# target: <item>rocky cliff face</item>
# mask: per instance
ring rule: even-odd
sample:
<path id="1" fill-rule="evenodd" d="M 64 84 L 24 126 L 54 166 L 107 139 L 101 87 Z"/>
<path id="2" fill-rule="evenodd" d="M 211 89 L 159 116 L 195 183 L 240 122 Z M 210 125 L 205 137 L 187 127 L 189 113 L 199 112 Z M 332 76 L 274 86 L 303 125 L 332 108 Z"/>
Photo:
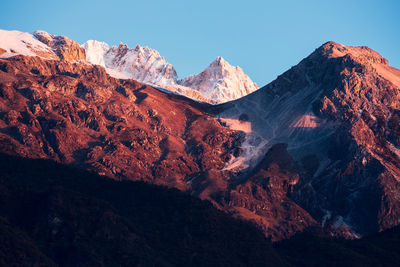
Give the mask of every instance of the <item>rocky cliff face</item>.
<path id="1" fill-rule="evenodd" d="M 35 31 L 32 35 L 40 41 L 48 46 L 53 49 L 53 50 L 58 56 L 62 60 L 71 61 L 82 60 L 86 60 L 85 50 L 76 42 L 64 36 L 55 36 L 48 33 L 44 31 Z"/>
<path id="2" fill-rule="evenodd" d="M 323 226 L 331 232 L 347 236 L 356 236 L 381 230 L 399 224 L 400 203 L 396 192 L 400 189 L 399 170 L 398 138 L 397 123 L 400 101 L 399 70 L 389 66 L 387 61 L 374 51 L 366 47 L 348 47 L 329 41 L 294 67 L 280 76 L 273 82 L 253 94 L 219 108 L 221 119 L 232 121 L 245 119 L 252 131 L 246 135 L 243 145 L 245 149 L 241 157 L 236 158 L 230 165 L 240 168 L 257 165 L 272 145 L 279 143 L 286 143 L 288 152 L 300 168 L 295 172 L 299 174 L 299 179 L 288 193 L 291 198 Z M 238 124 L 232 124 L 232 129 Z"/>
<path id="3" fill-rule="evenodd" d="M 204 106 L 193 103 L 181 98 L 172 96 L 132 80 L 120 81 L 109 76 L 101 66 L 75 63 L 48 61 L 35 57 L 18 56 L 5 60 L 1 60 L 1 94 L 2 98 L 1 111 L 1 150 L 29 157 L 50 158 L 65 163 L 72 163 L 118 179 L 127 179 L 142 180 L 177 187 L 183 190 L 188 188 L 187 177 L 199 173 L 207 173 L 213 170 L 221 170 L 235 149 L 234 145 L 240 134 L 220 125 L 218 121 L 204 112 Z M 218 132 L 218 139 L 213 135 Z"/>

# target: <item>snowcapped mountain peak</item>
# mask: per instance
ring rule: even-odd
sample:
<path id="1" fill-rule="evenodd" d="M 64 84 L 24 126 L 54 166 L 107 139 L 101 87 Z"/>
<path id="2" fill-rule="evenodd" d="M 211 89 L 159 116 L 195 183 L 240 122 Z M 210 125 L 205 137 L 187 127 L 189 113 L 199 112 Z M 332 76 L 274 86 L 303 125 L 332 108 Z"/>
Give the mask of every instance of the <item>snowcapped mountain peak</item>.
<path id="1" fill-rule="evenodd" d="M 0 51 L 1 57 L 11 57 L 16 55 L 37 56 L 48 59 L 72 61 L 82 60 L 86 59 L 85 51 L 78 43 L 66 37 L 52 35 L 44 31 L 35 31 L 33 34 L 19 31 L 14 31 L 0 30 Z"/>
<path id="2" fill-rule="evenodd" d="M 156 50 L 146 47 L 142 47 L 138 45 L 134 48 L 129 48 L 127 44 L 120 43 L 118 47 L 115 46 L 108 49 L 103 50 L 93 47 L 84 44 L 84 47 L 87 51 L 88 55 L 97 54 L 97 60 L 88 59 L 89 62 L 96 64 L 103 65 L 108 70 L 110 74 L 119 78 L 123 76 L 131 78 L 142 82 L 164 87 L 168 86 L 175 83 L 177 79 L 177 74 L 173 66 L 165 61 Z"/>
<path id="3" fill-rule="evenodd" d="M 110 75 L 117 78 L 125 79 L 129 78 L 187 96 L 193 99 L 214 104 L 234 100 L 250 93 L 258 89 L 257 85 L 251 81 L 241 68 L 232 66 L 223 58 L 219 56 L 200 74 L 190 76 L 180 80 L 174 67 L 155 50 L 146 46 L 137 45 L 133 48 L 129 48 L 127 44 L 121 43 L 117 46 L 111 46 L 104 42 L 93 40 L 89 40 L 81 45 L 67 37 L 54 35 L 42 30 L 35 31 L 34 33 L 0 30 L 0 57 L 11 57 L 17 55 L 37 56 L 48 59 L 72 61 L 79 61 L 86 60 L 91 63 L 103 66 Z"/>
<path id="4" fill-rule="evenodd" d="M 95 40 L 89 40 L 82 45 L 84 47 L 99 47 L 103 49 L 104 50 L 109 49 L 110 47 L 107 43 Z"/>
<path id="5" fill-rule="evenodd" d="M 101 65 L 101 66 L 105 67 L 104 56 L 104 55 L 110 48 L 108 44 L 107 43 L 94 40 L 89 40 L 81 46 L 86 50 L 86 57 L 87 61 L 93 64 Z"/>
<path id="6" fill-rule="evenodd" d="M 213 68 L 216 70 L 226 70 L 230 71 L 234 69 L 237 69 L 237 71 L 242 71 L 242 69 L 238 66 L 233 66 L 228 63 L 223 57 L 219 56 L 209 65 L 208 69 L 209 68 Z"/>
<path id="7" fill-rule="evenodd" d="M 146 46 L 137 45 L 133 48 L 129 48 L 128 45 L 121 43 L 117 46 L 111 47 L 104 43 L 91 40 L 82 45 L 85 49 L 87 54 L 87 60 L 92 63 L 104 66 L 111 75 L 118 78 L 123 78 L 127 77 L 176 92 L 178 92 L 192 98 L 213 103 L 222 103 L 236 99 L 248 94 L 258 89 L 257 85 L 251 81 L 249 77 L 243 73 L 242 68 L 232 66 L 223 58 L 219 56 L 201 73 L 179 80 L 175 68 L 170 64 L 155 50 Z"/>
<path id="8" fill-rule="evenodd" d="M 222 57 L 218 56 L 204 71 L 196 75 L 189 76 L 179 81 L 181 85 L 192 88 L 200 92 L 207 97 L 219 103 L 230 101 L 246 95 L 258 89 L 258 86 L 245 74 L 241 68 L 232 66 Z"/>
<path id="9" fill-rule="evenodd" d="M 124 54 L 126 54 L 128 52 L 129 48 L 127 44 L 123 44 L 122 41 L 116 49 L 119 53 Z"/>
<path id="10" fill-rule="evenodd" d="M 45 31 L 41 30 L 36 30 L 38 31 L 33 32 L 33 34 L 35 37 L 40 36 L 41 36 L 47 39 L 51 39 L 55 37 L 54 36 Z"/>
<path id="11" fill-rule="evenodd" d="M 134 49 L 135 51 L 139 52 L 143 52 L 143 48 L 138 44 L 137 44 Z"/>
<path id="12" fill-rule="evenodd" d="M 57 56 L 51 48 L 36 38 L 30 33 L 25 32 L 15 31 L 0 30 L 0 53 L 1 57 L 9 57 L 17 55 L 36 56 L 40 56 L 53 59 L 57 59 Z"/>
<path id="13" fill-rule="evenodd" d="M 233 66 L 222 57 L 220 56 L 219 56 L 210 64 L 209 68 L 212 67 L 216 67 L 218 68 L 231 70 L 236 69 L 236 71 L 241 72 L 239 71 L 243 72 L 242 68 L 241 68 L 238 66 Z"/>
<path id="14" fill-rule="evenodd" d="M 224 57 L 219 56 L 209 65 L 225 66 L 230 64 L 223 58 Z"/>

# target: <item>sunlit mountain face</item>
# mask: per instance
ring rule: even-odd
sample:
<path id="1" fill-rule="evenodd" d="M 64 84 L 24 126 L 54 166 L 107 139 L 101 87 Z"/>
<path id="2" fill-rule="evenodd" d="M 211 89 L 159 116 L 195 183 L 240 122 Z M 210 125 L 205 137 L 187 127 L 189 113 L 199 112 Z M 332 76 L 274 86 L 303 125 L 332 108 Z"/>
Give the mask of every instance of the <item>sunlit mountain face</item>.
<path id="1" fill-rule="evenodd" d="M 241 68 L 232 66 L 221 57 L 217 57 L 207 68 L 200 73 L 179 79 L 177 72 L 174 67 L 165 60 L 156 50 L 138 45 L 133 49 L 121 43 L 118 47 L 110 47 L 108 44 L 94 40 L 89 40 L 81 46 L 85 49 L 87 62 L 103 66 L 109 75 L 118 78 L 131 78 L 141 82 L 153 85 L 180 94 L 195 100 L 215 104 L 222 103 L 237 99 L 257 90 L 258 86 L 245 74 Z"/>
<path id="2" fill-rule="evenodd" d="M 0 30 L 0 152 L 5 171 L 3 175 L 0 217 L 7 239 L 18 236 L 9 246 L 20 247 L 22 255 L 32 255 L 32 261 L 63 265 L 60 254 L 72 251 L 65 266 L 98 262 L 104 265 L 114 264 L 106 254 L 113 249 L 107 242 L 111 242 L 121 249 L 123 257 L 141 260 L 142 265 L 196 265 L 196 261 L 205 263 L 205 254 L 214 255 L 210 265 L 246 265 L 246 257 L 251 258 L 248 265 L 293 265 L 324 264 L 326 248 L 341 255 L 342 264 L 353 264 L 351 255 L 357 254 L 358 263 L 373 264 L 367 251 L 380 258 L 395 250 L 382 246 L 383 242 L 398 244 L 397 226 L 400 222 L 400 125 L 400 72 L 378 53 L 366 47 L 353 47 L 330 42 L 324 44 L 274 81 L 259 89 L 239 67 L 233 67 L 220 56 L 199 74 L 179 79 L 175 70 L 156 50 L 139 46 L 132 49 L 123 44 L 115 48 L 96 41 L 89 41 L 81 45 L 65 36 L 57 36 L 41 31 L 30 33 Z M 314 258 L 305 252 L 303 259 L 291 251 L 311 242 L 321 245 Z M 178 251 L 169 250 L 160 255 L 161 247 L 170 242 L 179 247 Z M 101 220 L 91 235 L 89 225 Z M 122 248 L 122 244 L 128 244 L 136 254 Z M 170 228 L 162 228 L 165 220 L 171 222 Z M 79 228 L 79 221 L 92 222 Z M 35 218 L 30 210 L 39 212 Z M 166 234 L 177 229 L 176 235 Z M 389 257 L 384 265 L 395 259 Z M 48 161 L 30 161 L 43 158 Z M 205 225 L 201 230 L 195 225 Z M 228 243 L 233 246 L 221 248 Z"/>

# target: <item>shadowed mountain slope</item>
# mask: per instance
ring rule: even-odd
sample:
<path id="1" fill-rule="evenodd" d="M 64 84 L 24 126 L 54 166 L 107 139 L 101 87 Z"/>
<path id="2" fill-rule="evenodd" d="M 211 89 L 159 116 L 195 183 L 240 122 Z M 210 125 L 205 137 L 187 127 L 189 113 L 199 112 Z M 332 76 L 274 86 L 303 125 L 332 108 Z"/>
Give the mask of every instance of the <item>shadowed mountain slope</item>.
<path id="1" fill-rule="evenodd" d="M 23 159 L 0 154 L 0 188 L 0 231 L 2 243 L 0 255 L 8 255 L 2 259 L 4 264 L 51 266 L 53 261 L 61 266 L 201 266 L 278 266 L 283 264 L 262 233 L 254 226 L 246 222 L 233 219 L 227 214 L 214 208 L 211 203 L 194 198 L 175 189 L 169 189 L 139 182 L 119 182 L 81 170 L 48 161 Z"/>
<path id="2" fill-rule="evenodd" d="M 313 234 L 307 233 L 296 235 L 290 239 L 272 244 L 267 241 L 262 232 L 250 223 L 234 219 L 225 213 L 214 208 L 211 203 L 194 198 L 175 189 L 170 189 L 140 182 L 118 182 L 108 178 L 50 161 L 27 159 L 0 154 L 0 236 L 0 264 L 6 266 L 220 266 L 395 266 L 399 260 L 400 232 L 398 227 L 358 240 L 331 239 L 314 228 Z"/>

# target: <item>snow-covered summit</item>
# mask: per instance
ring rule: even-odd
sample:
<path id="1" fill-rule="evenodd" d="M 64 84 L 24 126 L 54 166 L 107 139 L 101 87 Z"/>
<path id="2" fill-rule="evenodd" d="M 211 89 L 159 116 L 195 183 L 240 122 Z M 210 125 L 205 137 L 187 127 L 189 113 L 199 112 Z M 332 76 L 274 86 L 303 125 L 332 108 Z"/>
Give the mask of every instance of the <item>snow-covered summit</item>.
<path id="1" fill-rule="evenodd" d="M 94 40 L 90 40 L 81 45 L 65 36 L 56 36 L 43 31 L 36 31 L 32 33 L 2 30 L 0 28 L 0 57 L 11 57 L 16 55 L 37 56 L 48 59 L 74 61 L 85 61 L 85 59 L 90 63 L 103 66 L 111 76 L 124 79 L 129 78 L 187 96 L 193 99 L 214 104 L 230 101 L 246 95 L 258 89 L 256 84 L 251 81 L 241 68 L 232 66 L 220 56 L 214 61 L 201 73 L 184 78 L 180 80 L 174 67 L 169 63 L 156 50 L 138 45 L 131 49 L 125 44 L 110 47 L 107 43 Z"/>
<path id="2" fill-rule="evenodd" d="M 165 86 L 174 84 L 177 78 L 177 74 L 173 66 L 166 61 L 156 50 L 146 47 L 142 47 L 138 45 L 133 49 L 129 49 L 127 45 L 120 44 L 118 47 L 113 47 L 105 54 L 106 65 L 115 70 L 123 73 L 133 78 L 142 82 L 154 84 L 161 86 Z"/>
<path id="3" fill-rule="evenodd" d="M 138 45 L 134 48 L 130 48 L 125 44 L 111 47 L 106 43 L 93 40 L 89 40 L 81 46 L 86 50 L 87 59 L 90 63 L 97 64 L 105 67 L 109 74 L 115 77 L 120 78 L 128 77 L 136 80 L 163 88 L 176 92 L 197 100 L 212 103 L 221 103 L 233 100 L 246 95 L 258 89 L 257 85 L 251 81 L 249 77 L 243 73 L 241 68 L 232 66 L 221 57 L 218 57 L 208 68 L 198 75 L 192 75 L 179 81 L 175 68 L 170 64 L 155 50 L 148 47 L 143 47 Z"/>
<path id="4" fill-rule="evenodd" d="M 33 34 L 19 31 L 14 31 L 0 30 L 0 56 L 4 58 L 18 55 L 31 56 L 37 56 L 48 59 L 73 61 L 84 60 L 86 59 L 85 50 L 76 42 L 64 36 L 58 36 L 52 35 L 44 31 L 35 31 Z"/>
<path id="5" fill-rule="evenodd" d="M 0 30 L 0 47 L 3 51 L 3 53 L 0 53 L 0 57 L 9 57 L 17 55 L 34 56 L 39 56 L 54 59 L 58 57 L 51 48 L 36 38 L 31 34 L 27 32 Z"/>
<path id="6" fill-rule="evenodd" d="M 104 55 L 110 48 L 108 44 L 104 42 L 100 42 L 95 40 L 89 40 L 81 46 L 86 50 L 86 57 L 87 61 L 93 64 L 101 65 L 101 66 L 105 67 L 104 56 Z"/>
<path id="7" fill-rule="evenodd" d="M 226 60 L 221 57 L 217 57 L 204 71 L 196 75 L 189 76 L 179 81 L 181 85 L 192 88 L 200 92 L 207 97 L 218 102 L 225 102 L 240 98 L 253 92 L 259 88 L 243 71 L 239 66 L 231 66 Z"/>
<path id="8" fill-rule="evenodd" d="M 86 50 L 87 57 L 87 61 L 105 67 L 111 75 L 120 77 L 125 76 L 142 82 L 164 87 L 174 84 L 177 79 L 177 75 L 174 67 L 165 60 L 156 50 L 146 47 L 142 47 L 138 45 L 134 48 L 130 48 L 125 44 L 121 44 L 118 46 L 109 47 L 106 43 L 93 40 L 89 40 L 81 46 Z"/>

